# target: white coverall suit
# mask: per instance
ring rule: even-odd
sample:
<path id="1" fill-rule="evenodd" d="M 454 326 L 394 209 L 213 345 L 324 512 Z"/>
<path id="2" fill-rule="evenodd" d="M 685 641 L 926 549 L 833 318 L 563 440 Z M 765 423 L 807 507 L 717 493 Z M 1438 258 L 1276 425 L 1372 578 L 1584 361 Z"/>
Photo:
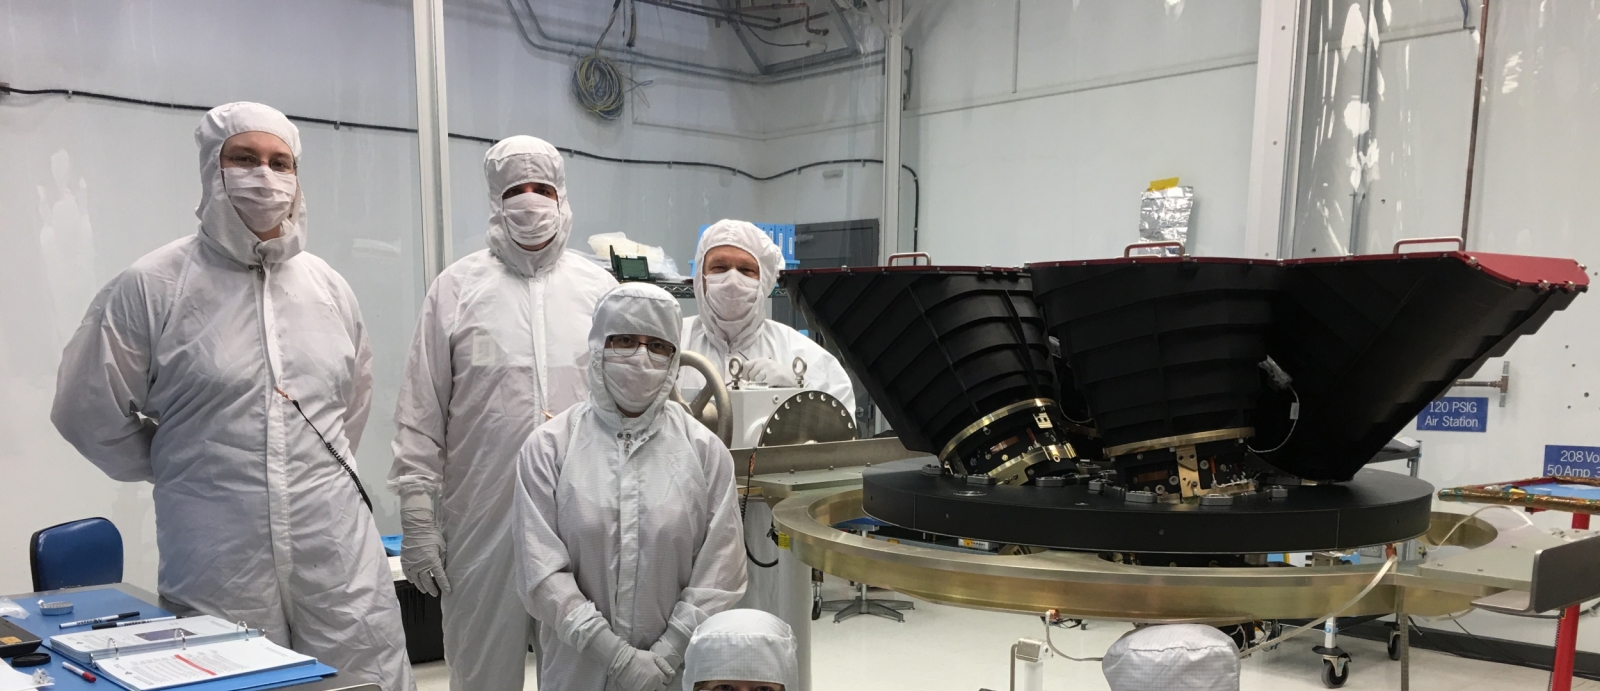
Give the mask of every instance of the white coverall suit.
<path id="1" fill-rule="evenodd" d="M 532 137 L 518 136 L 499 143 L 487 153 L 484 164 L 492 210 L 487 237 L 488 247 L 451 264 L 433 283 L 425 299 L 398 400 L 390 488 L 398 494 L 422 492 L 439 497 L 450 590 L 442 596 L 445 653 L 454 691 L 519 691 L 523 688 L 526 653 L 533 626 L 512 582 L 516 454 L 536 425 L 588 397 L 588 332 L 596 302 L 617 283 L 605 270 L 564 250 L 571 229 L 562 159 L 553 146 Z M 526 251 L 511 240 L 502 215 L 502 192 L 530 181 L 555 187 L 566 222 L 549 245 L 539 251 Z"/>
<path id="2" fill-rule="evenodd" d="M 715 363 L 726 384 L 730 382 L 727 363 L 732 356 L 747 362 L 760 359 L 774 360 L 783 373 L 791 372 L 793 359 L 800 356 L 806 363 L 805 388 L 834 395 L 851 412 L 855 403 L 850 378 L 838 360 L 822 346 L 788 326 L 767 318 L 770 307 L 770 295 L 784 264 L 780 249 L 763 231 L 746 221 L 722 220 L 706 229 L 700 239 L 696 254 L 697 274 L 693 283 L 700 314 L 683 320 L 685 348 L 702 354 Z M 705 272 L 707 252 L 720 246 L 733 246 L 747 251 L 757 259 L 760 269 L 757 308 L 738 321 L 720 318 L 712 300 L 708 300 Z M 747 501 L 744 526 L 751 557 L 764 564 L 795 557 L 780 550 L 767 535 L 772 526 L 771 508 L 764 501 Z M 783 564 L 765 568 L 751 563 L 747 593 L 739 606 L 781 615 Z M 706 384 L 699 372 L 688 368 L 679 375 L 684 397 L 691 399 Z"/>
<path id="3" fill-rule="evenodd" d="M 278 238 L 260 242 L 236 212 L 223 182 L 219 155 L 225 139 L 250 130 L 277 135 L 299 159 L 298 131 L 280 112 L 259 104 L 233 103 L 208 111 L 196 133 L 203 191 L 198 234 L 177 240 L 139 259 L 98 294 L 64 352 L 51 419 L 58 429 L 82 454 L 116 481 L 152 481 L 160 561 L 158 594 L 175 608 L 209 614 L 264 630 L 269 639 L 393 691 L 414 690 L 395 589 L 376 525 L 350 477 L 322 445 L 318 431 L 351 463 L 367 419 L 371 395 L 370 350 L 355 296 L 341 276 L 322 260 L 302 251 L 306 228 L 305 200 L 298 193 Z M 310 425 L 295 409 L 275 388 L 299 400 Z"/>
<path id="4" fill-rule="evenodd" d="M 675 299 L 656 286 L 627 282 L 601 299 L 590 334 L 590 398 L 536 429 L 518 455 L 517 522 L 517 589 L 529 611 L 541 622 L 540 687 L 568 691 L 597 691 L 622 687 L 608 672 L 608 660 L 596 654 L 597 640 L 614 633 L 630 648 L 659 654 L 680 670 L 692 632 L 708 617 L 732 606 L 742 596 L 746 574 L 731 455 L 720 440 L 679 406 L 667 404 L 679 364 L 675 352 L 659 393 L 639 417 L 623 417 L 605 383 L 602 356 L 608 334 L 638 334 L 678 343 L 681 315 Z"/>

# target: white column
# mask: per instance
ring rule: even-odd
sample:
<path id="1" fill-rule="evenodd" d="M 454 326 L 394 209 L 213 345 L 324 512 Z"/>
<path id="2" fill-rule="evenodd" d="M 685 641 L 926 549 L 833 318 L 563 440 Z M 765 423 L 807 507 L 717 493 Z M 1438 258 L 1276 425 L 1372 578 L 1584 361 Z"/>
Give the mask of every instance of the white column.
<path id="1" fill-rule="evenodd" d="M 452 244 L 450 225 L 450 192 L 448 158 L 448 136 L 444 38 L 443 33 L 443 0 L 413 0 L 417 95 L 420 190 L 422 217 L 422 248 L 426 282 L 430 282 L 449 264 Z"/>
<path id="2" fill-rule="evenodd" d="M 1274 259 L 1280 257 L 1280 237 L 1284 221 L 1293 209 L 1292 197 L 1295 175 L 1292 169 L 1297 141 L 1291 141 L 1297 104 L 1296 87 L 1299 60 L 1300 0 L 1263 0 L 1261 4 L 1253 128 L 1245 226 L 1245 257 Z"/>
<path id="3" fill-rule="evenodd" d="M 904 57 L 903 38 L 905 25 L 904 0 L 887 0 L 887 15 L 882 26 L 886 37 L 884 66 L 886 72 L 884 102 L 882 211 L 880 217 L 880 262 L 887 263 L 888 256 L 899 251 L 901 158 L 901 130 Z"/>

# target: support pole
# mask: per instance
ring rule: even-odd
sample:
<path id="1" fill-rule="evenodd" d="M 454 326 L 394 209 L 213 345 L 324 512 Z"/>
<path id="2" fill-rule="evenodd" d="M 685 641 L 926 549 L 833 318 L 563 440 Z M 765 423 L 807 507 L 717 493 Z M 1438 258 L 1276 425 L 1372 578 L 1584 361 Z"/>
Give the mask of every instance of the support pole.
<path id="1" fill-rule="evenodd" d="M 885 52 L 885 86 L 884 101 L 882 210 L 880 217 L 880 262 L 887 264 L 887 258 L 899 251 L 900 209 L 902 95 L 904 80 L 904 35 L 905 23 L 904 0 L 887 0 L 885 4 L 887 13 L 883 27 L 886 39 Z"/>
<path id="2" fill-rule="evenodd" d="M 1406 611 L 1406 588 L 1398 588 L 1396 598 L 1396 623 L 1398 627 L 1400 660 L 1400 691 L 1410 691 L 1410 672 L 1409 617 Z"/>
<path id="3" fill-rule="evenodd" d="M 420 197 L 422 216 L 422 250 L 426 285 L 441 272 L 450 261 L 452 242 L 450 226 L 450 194 L 448 156 L 448 135 L 444 40 L 443 33 L 443 0 L 413 0 L 417 95 Z"/>
<path id="4" fill-rule="evenodd" d="M 1572 685 L 1580 611 L 1578 605 L 1564 609 L 1559 620 L 1554 662 L 1549 688 L 1553 691 L 1570 691 Z"/>
<path id="5" fill-rule="evenodd" d="M 1553 691 L 1571 691 L 1575 661 L 1580 609 L 1576 604 L 1564 609 L 1559 619 L 1554 661 L 1549 688 Z M 1575 513 L 1572 518 L 1572 529 L 1588 529 L 1590 525 L 1590 518 L 1589 514 Z"/>

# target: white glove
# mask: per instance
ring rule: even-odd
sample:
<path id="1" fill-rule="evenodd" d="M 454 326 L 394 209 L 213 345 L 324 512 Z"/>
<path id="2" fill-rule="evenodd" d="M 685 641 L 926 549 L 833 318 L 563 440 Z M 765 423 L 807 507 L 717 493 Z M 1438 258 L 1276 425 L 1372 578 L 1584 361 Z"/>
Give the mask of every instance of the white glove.
<path id="1" fill-rule="evenodd" d="M 668 643 L 665 636 L 650 647 L 649 651 L 655 654 L 666 664 L 669 677 L 674 675 L 682 668 L 684 660 L 681 653 L 676 650 L 672 644 Z"/>
<path id="2" fill-rule="evenodd" d="M 452 591 L 443 565 L 444 541 L 436 520 L 432 498 L 426 493 L 414 492 L 401 496 L 401 520 L 403 534 L 401 556 L 401 566 L 406 579 L 427 595 L 435 596 Z"/>
<path id="3" fill-rule="evenodd" d="M 792 366 L 785 366 L 770 358 L 758 358 L 746 361 L 743 375 L 745 379 L 754 382 L 763 382 L 773 388 L 791 388 L 797 386 L 797 379 L 793 372 Z"/>
<path id="4" fill-rule="evenodd" d="M 660 656 L 652 652 L 638 649 L 623 644 L 617 651 L 609 667 L 608 676 L 621 691 L 665 691 L 674 671 L 671 665 Z"/>
<path id="5" fill-rule="evenodd" d="M 668 691 L 667 686 L 674 674 L 674 667 L 654 652 L 636 649 L 615 634 L 591 603 L 586 603 L 570 615 L 564 631 L 557 635 L 558 639 L 580 650 L 589 659 L 606 665 L 609 681 L 606 688 L 621 691 Z"/>

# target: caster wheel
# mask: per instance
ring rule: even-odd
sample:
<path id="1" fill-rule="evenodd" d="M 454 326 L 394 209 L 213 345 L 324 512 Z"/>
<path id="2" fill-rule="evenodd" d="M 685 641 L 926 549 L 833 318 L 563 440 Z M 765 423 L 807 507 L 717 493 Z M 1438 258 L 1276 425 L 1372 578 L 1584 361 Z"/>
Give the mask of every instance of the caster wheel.
<path id="1" fill-rule="evenodd" d="M 1390 659 L 1396 661 L 1401 659 L 1400 637 L 1398 632 L 1391 632 L 1388 640 L 1387 651 Z"/>
<path id="2" fill-rule="evenodd" d="M 813 606 L 811 610 L 811 620 L 816 621 L 820 619 L 822 612 L 822 601 L 816 598 L 813 602 Z"/>
<path id="3" fill-rule="evenodd" d="M 1346 683 L 1350 669 L 1349 662 L 1345 659 L 1339 665 L 1330 660 L 1325 660 L 1321 677 L 1324 684 L 1327 688 L 1340 688 Z"/>

